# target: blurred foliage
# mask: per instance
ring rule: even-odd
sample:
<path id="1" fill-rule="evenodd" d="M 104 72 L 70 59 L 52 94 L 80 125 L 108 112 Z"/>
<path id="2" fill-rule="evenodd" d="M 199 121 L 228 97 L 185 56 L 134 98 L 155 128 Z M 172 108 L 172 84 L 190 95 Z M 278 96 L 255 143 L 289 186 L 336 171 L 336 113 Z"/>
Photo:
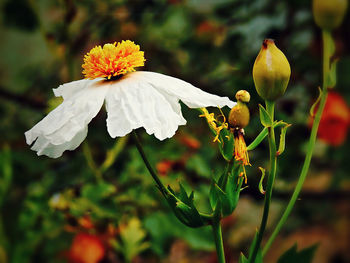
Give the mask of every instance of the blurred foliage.
<path id="1" fill-rule="evenodd" d="M 68 251 L 74 235 L 81 232 L 92 233 L 102 238 L 107 250 L 103 262 L 193 262 L 215 262 L 214 243 L 209 229 L 189 229 L 178 222 L 156 188 L 131 140 L 113 141 L 107 133 L 105 125 L 106 114 L 102 112 L 91 122 L 86 143 L 73 152 L 67 152 L 59 159 L 37 157 L 25 143 L 23 134 L 45 115 L 48 107 L 54 106 L 52 89 L 63 83 L 82 78 L 81 67 L 84 53 L 96 45 L 126 39 L 134 40 L 145 51 L 146 61 L 145 69 L 181 78 L 211 93 L 232 98 L 237 90 L 246 88 L 251 94 L 251 123 L 245 130 L 248 145 L 263 128 L 260 124 L 258 106 L 261 102 L 255 91 L 251 75 L 252 65 L 264 38 L 274 38 L 277 45 L 288 57 L 292 70 L 292 77 L 285 96 L 278 101 L 276 117 L 292 124 L 286 136 L 286 148 L 280 159 L 271 221 L 275 220 L 294 185 L 301 167 L 309 130 L 307 126 L 309 108 L 318 95 L 317 87 L 321 81 L 321 55 L 320 32 L 313 23 L 310 1 L 294 0 L 277 1 L 259 0 L 250 1 L 238 0 L 160 0 L 144 1 L 130 0 L 79 1 L 69 0 L 7 0 L 0 3 L 0 55 L 0 110 L 1 116 L 0 135 L 0 262 L 66 262 Z M 298 240 L 302 249 L 316 242 L 313 237 L 322 239 L 314 262 L 349 262 L 350 258 L 345 230 L 349 228 L 349 140 L 339 147 L 330 147 L 319 142 L 303 195 L 279 240 L 267 258 L 267 262 L 276 262 L 280 255 Z M 197 192 L 194 201 L 201 211 L 209 211 L 210 179 L 222 173 L 224 163 L 203 118 L 198 118 L 199 112 L 183 107 L 184 115 L 188 122 L 187 127 L 181 127 L 173 139 L 160 142 L 151 136 L 142 136 L 146 153 L 154 165 L 163 161 L 171 161 L 172 165 L 161 179 L 177 191 L 180 180 L 188 193 L 193 189 Z M 240 251 L 246 251 L 257 226 L 263 198 L 258 189 L 260 170 L 247 167 L 248 187 L 242 193 L 236 212 L 223 222 L 225 244 L 230 262 L 237 262 Z M 348 102 L 350 98 L 350 15 L 346 16 L 344 24 L 335 34 L 338 62 L 337 89 Z M 267 143 L 263 143 L 249 156 L 254 167 L 267 167 Z M 194 148 L 183 140 L 190 135 L 197 138 L 200 147 Z M 88 216 L 93 224 L 89 227 L 78 222 Z M 295 249 L 288 252 L 298 256 Z"/>

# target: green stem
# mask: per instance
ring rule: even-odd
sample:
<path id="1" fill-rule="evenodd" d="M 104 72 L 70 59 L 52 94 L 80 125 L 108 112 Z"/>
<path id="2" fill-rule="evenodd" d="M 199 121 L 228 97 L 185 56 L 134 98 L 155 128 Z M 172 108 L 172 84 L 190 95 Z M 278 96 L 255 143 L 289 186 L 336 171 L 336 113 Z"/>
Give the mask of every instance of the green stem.
<path id="1" fill-rule="evenodd" d="M 135 144 L 146 166 L 149 172 L 154 180 L 163 194 L 167 192 L 167 190 L 163 184 L 158 177 L 156 173 L 153 169 L 147 158 L 142 146 L 139 139 L 137 134 L 136 131 L 133 131 L 132 133 Z"/>
<path id="2" fill-rule="evenodd" d="M 226 262 L 225 259 L 223 243 L 222 232 L 220 222 L 220 220 L 213 220 L 212 227 L 216 249 L 218 259 L 218 263 L 224 263 Z"/>
<path id="3" fill-rule="evenodd" d="M 277 161 L 276 150 L 275 135 L 273 126 L 268 127 L 268 137 L 270 156 L 270 165 L 269 174 L 265 196 L 263 214 L 259 230 L 257 236 L 256 241 L 254 244 L 251 255 L 250 254 L 249 261 L 250 263 L 254 263 L 265 231 L 267 223 L 269 212 L 272 194 L 273 187 L 276 173 Z M 266 109 L 270 116 L 273 122 L 274 116 L 274 102 L 266 101 Z"/>
<path id="4" fill-rule="evenodd" d="M 327 78 L 329 73 L 330 63 L 330 58 L 332 54 L 329 53 L 329 45 L 331 45 L 330 41 L 332 41 L 331 37 L 329 32 L 323 31 L 322 38 L 323 36 L 323 82 L 322 93 L 318 109 L 316 113 L 311 132 L 308 145 L 307 152 L 302 169 L 300 176 L 294 191 L 290 200 L 282 216 L 273 232 L 271 236 L 268 240 L 262 252 L 264 257 L 266 254 L 276 237 L 287 220 L 298 198 L 307 175 L 312 157 L 317 136 L 317 133 L 322 114 L 326 103 L 327 95 Z"/>

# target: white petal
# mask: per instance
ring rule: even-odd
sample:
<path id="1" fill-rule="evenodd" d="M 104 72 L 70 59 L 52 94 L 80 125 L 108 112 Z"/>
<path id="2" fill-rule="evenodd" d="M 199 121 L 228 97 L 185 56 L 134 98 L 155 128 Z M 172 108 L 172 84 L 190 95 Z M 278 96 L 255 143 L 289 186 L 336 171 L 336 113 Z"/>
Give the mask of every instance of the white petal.
<path id="1" fill-rule="evenodd" d="M 189 83 L 179 79 L 158 73 L 142 71 L 136 71 L 138 72 L 129 73 L 130 77 L 139 79 L 140 81 L 148 83 L 153 86 L 157 89 L 162 93 L 166 93 L 171 96 L 175 96 L 185 103 L 188 107 L 193 108 L 207 107 L 209 106 L 220 107 L 229 106 L 231 109 L 236 103 L 231 101 L 228 97 L 222 97 L 205 92 L 195 87 Z"/>
<path id="2" fill-rule="evenodd" d="M 70 150 L 74 149 L 83 141 L 86 136 L 88 123 L 96 116 L 103 104 L 105 96 L 109 88 L 102 82 L 91 81 L 89 82 L 84 81 L 86 86 L 71 96 L 67 98 L 56 108 L 30 130 L 25 133 L 27 144 L 32 144 L 36 139 L 36 141 L 32 148 L 40 154 L 44 154 L 50 157 L 58 157 L 66 150 Z"/>
<path id="3" fill-rule="evenodd" d="M 106 108 L 108 113 L 107 124 L 108 132 L 112 137 L 123 136 L 140 127 L 144 127 L 148 134 L 154 134 L 157 138 L 161 140 L 172 137 L 175 133 L 179 125 L 184 125 L 186 122 L 182 115 L 180 106 L 176 98 L 163 95 L 152 86 L 147 83 L 134 78 L 128 75 L 112 84 L 111 88 L 106 97 Z"/>
<path id="4" fill-rule="evenodd" d="M 77 148 L 83 141 L 86 138 L 88 130 L 87 126 L 86 126 L 74 136 L 71 140 L 61 144 L 57 145 L 53 144 L 43 136 L 38 137 L 31 149 L 35 151 L 37 151 L 37 155 L 45 155 L 52 158 L 56 158 L 60 157 L 65 150 L 73 150 Z"/>
<path id="5" fill-rule="evenodd" d="M 65 100 L 87 87 L 96 82 L 98 82 L 102 80 L 101 78 L 99 78 L 92 80 L 88 79 L 84 79 L 71 82 L 60 85 L 58 88 L 54 89 L 53 90 L 54 93 L 56 97 L 62 96 L 64 100 Z"/>

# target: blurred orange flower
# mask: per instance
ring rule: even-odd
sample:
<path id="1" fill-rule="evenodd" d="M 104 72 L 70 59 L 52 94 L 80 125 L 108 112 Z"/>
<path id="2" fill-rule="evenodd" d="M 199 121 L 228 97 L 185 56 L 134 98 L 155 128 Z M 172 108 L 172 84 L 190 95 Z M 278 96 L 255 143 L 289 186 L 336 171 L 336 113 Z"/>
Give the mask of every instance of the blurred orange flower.
<path id="1" fill-rule="evenodd" d="M 172 169 L 175 162 L 176 161 L 168 160 L 164 160 L 162 161 L 157 163 L 156 165 L 156 169 L 161 176 L 166 176 Z"/>
<path id="2" fill-rule="evenodd" d="M 201 144 L 201 142 L 199 140 L 192 136 L 187 134 L 182 134 L 179 138 L 180 142 L 184 145 L 188 147 L 189 149 L 196 150 L 200 148 Z"/>
<path id="3" fill-rule="evenodd" d="M 345 141 L 349 124 L 350 116 L 350 112 L 346 102 L 343 97 L 339 94 L 335 92 L 329 92 L 326 103 L 325 107 L 320 123 L 318 133 L 318 138 L 323 141 L 330 145 L 335 146 L 341 145 Z M 311 126 L 313 121 L 311 121 L 309 126 Z"/>
<path id="4" fill-rule="evenodd" d="M 104 257 L 105 253 L 105 248 L 101 240 L 95 235 L 84 233 L 78 233 L 74 238 L 71 246 L 69 252 L 69 262 L 74 263 L 96 263 L 100 261 Z"/>

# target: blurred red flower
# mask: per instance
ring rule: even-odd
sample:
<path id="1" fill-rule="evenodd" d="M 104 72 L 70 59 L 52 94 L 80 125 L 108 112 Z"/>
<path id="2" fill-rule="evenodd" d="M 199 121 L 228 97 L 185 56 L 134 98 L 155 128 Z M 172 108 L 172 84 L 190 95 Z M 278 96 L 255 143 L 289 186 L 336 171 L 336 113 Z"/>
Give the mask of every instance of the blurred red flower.
<path id="1" fill-rule="evenodd" d="M 329 92 L 323 114 L 320 123 L 318 133 L 318 138 L 323 141 L 330 145 L 334 146 L 338 146 L 342 144 L 345 140 L 347 135 L 347 130 L 349 125 L 350 117 L 350 112 L 346 102 L 343 97 L 339 94 L 335 92 Z M 313 121 L 311 121 L 309 126 L 311 126 Z"/>
<path id="2" fill-rule="evenodd" d="M 105 248 L 101 240 L 95 235 L 84 233 L 78 233 L 74 238 L 71 246 L 69 252 L 69 262 L 74 263 L 98 263 L 104 257 L 105 253 Z"/>
<path id="3" fill-rule="evenodd" d="M 184 145 L 188 147 L 190 149 L 194 150 L 198 150 L 201 146 L 201 142 L 199 140 L 192 136 L 187 134 L 182 134 L 179 138 L 180 142 Z"/>
<path id="4" fill-rule="evenodd" d="M 168 174 L 172 169 L 175 162 L 176 161 L 168 160 L 164 160 L 159 162 L 156 164 L 156 169 L 158 173 L 162 176 L 167 176 Z"/>

